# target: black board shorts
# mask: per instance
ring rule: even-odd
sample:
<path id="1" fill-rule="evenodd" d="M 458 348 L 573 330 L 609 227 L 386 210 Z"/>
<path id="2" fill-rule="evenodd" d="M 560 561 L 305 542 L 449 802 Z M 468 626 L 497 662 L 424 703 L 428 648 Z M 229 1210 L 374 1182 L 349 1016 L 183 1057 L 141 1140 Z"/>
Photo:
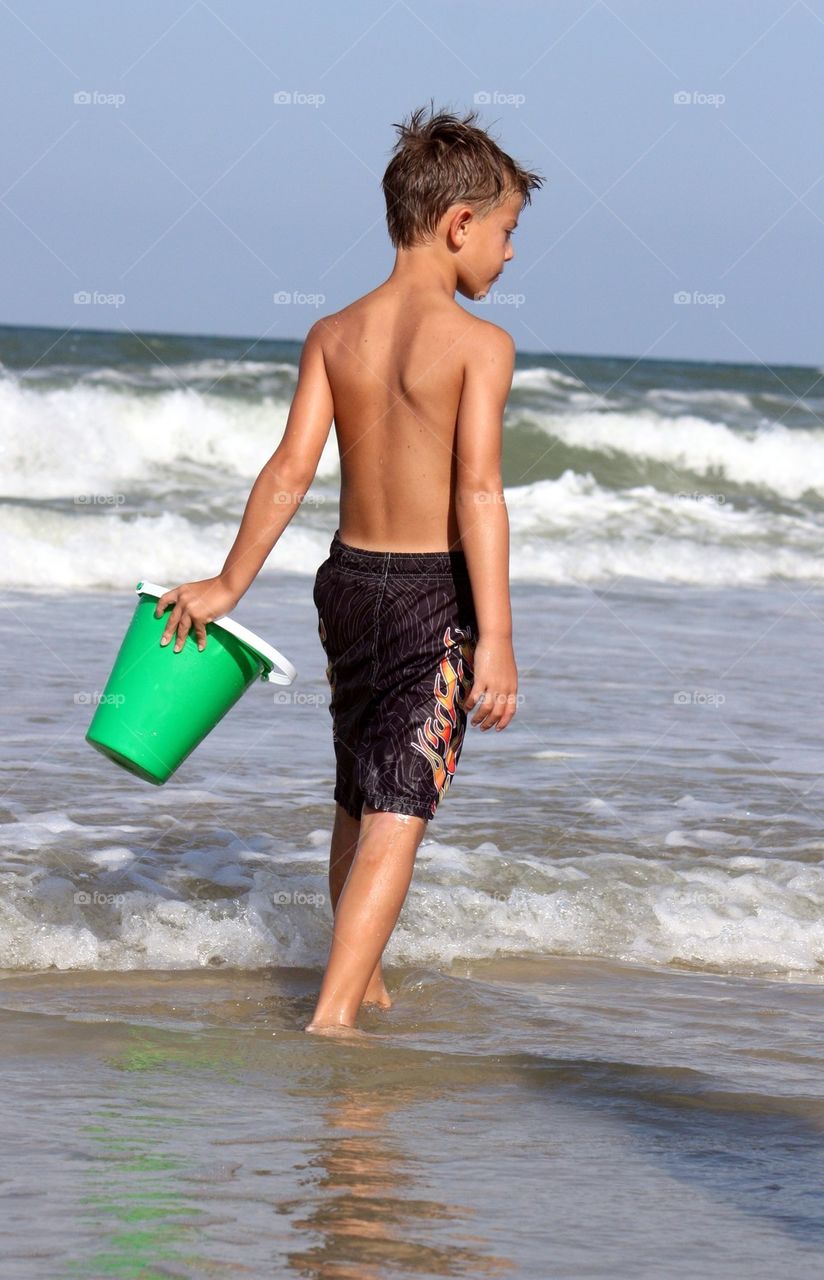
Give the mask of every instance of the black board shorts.
<path id="1" fill-rule="evenodd" d="M 375 809 L 432 819 L 450 784 L 460 758 L 467 718 L 464 702 L 472 686 L 477 622 L 464 552 L 389 552 L 357 548 L 343 542 L 336 530 L 327 559 L 318 568 L 313 591 L 321 643 L 326 654 L 336 765 L 335 799 L 352 818 L 360 819 L 364 802 Z"/>

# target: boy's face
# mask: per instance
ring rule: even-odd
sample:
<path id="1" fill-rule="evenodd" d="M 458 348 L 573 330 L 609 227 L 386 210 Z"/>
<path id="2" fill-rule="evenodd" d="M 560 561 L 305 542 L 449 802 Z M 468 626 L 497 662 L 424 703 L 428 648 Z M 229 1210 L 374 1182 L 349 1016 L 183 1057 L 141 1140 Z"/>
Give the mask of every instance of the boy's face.
<path id="1" fill-rule="evenodd" d="M 502 272 L 505 264 L 515 255 L 510 237 L 517 226 L 523 203 L 522 195 L 515 193 L 483 217 L 474 214 L 458 228 L 460 252 L 457 256 L 458 275 L 457 290 L 461 295 L 473 299 L 484 297 Z"/>

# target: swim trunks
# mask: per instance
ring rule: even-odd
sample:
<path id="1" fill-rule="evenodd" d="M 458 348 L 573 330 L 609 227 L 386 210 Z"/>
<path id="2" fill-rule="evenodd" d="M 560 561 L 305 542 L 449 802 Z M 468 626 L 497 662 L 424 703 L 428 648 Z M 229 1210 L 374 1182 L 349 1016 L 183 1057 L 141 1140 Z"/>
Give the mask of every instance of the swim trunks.
<path id="1" fill-rule="evenodd" d="M 327 559 L 318 568 L 313 591 L 320 640 L 326 654 L 336 765 L 335 800 L 354 818 L 360 819 L 364 802 L 376 809 L 432 819 L 449 787 L 460 757 L 467 718 L 464 703 L 472 685 L 477 622 L 464 552 L 387 552 L 358 548 L 343 542 L 336 530 Z"/>

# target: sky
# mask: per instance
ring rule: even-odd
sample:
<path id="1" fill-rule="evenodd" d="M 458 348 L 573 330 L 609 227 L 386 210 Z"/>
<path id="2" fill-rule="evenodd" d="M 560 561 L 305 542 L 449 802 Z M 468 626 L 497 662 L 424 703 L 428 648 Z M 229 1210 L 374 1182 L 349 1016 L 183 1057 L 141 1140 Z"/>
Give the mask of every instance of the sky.
<path id="1" fill-rule="evenodd" d="M 4 119 L 0 207 L 3 324 L 302 339 L 313 322 L 378 285 L 393 268 L 380 183 L 396 137 L 393 125 L 420 104 L 479 114 L 502 148 L 546 177 L 513 237 L 515 255 L 485 303 L 459 302 L 507 329 L 523 351 L 817 366 L 822 363 L 821 272 L 824 219 L 824 0 L 333 0 L 303 6 L 260 0 L 142 0 L 140 5 L 113 5 L 110 0 L 0 0 L 0 99 Z"/>

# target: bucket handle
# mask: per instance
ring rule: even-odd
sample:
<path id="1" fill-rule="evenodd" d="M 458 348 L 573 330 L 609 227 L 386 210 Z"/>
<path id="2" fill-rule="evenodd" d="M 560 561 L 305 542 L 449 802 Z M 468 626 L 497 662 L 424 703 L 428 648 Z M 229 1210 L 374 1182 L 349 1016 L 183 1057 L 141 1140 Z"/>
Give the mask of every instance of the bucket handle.
<path id="1" fill-rule="evenodd" d="M 267 648 L 270 655 L 276 659 L 277 665 L 283 669 L 279 672 L 274 669 L 265 671 L 261 677 L 263 681 L 280 685 L 291 685 L 297 674 L 296 668 L 270 644 Z"/>
<path id="2" fill-rule="evenodd" d="M 266 682 L 281 685 L 291 685 L 297 676 L 297 668 L 273 646 L 265 642 L 229 617 L 225 615 L 214 620 L 215 625 L 219 625 L 245 643 L 266 663 L 271 665 L 271 669 L 265 669 L 260 678 Z M 167 588 L 141 580 L 137 584 L 135 589 L 137 593 L 159 598 L 166 593 Z"/>

